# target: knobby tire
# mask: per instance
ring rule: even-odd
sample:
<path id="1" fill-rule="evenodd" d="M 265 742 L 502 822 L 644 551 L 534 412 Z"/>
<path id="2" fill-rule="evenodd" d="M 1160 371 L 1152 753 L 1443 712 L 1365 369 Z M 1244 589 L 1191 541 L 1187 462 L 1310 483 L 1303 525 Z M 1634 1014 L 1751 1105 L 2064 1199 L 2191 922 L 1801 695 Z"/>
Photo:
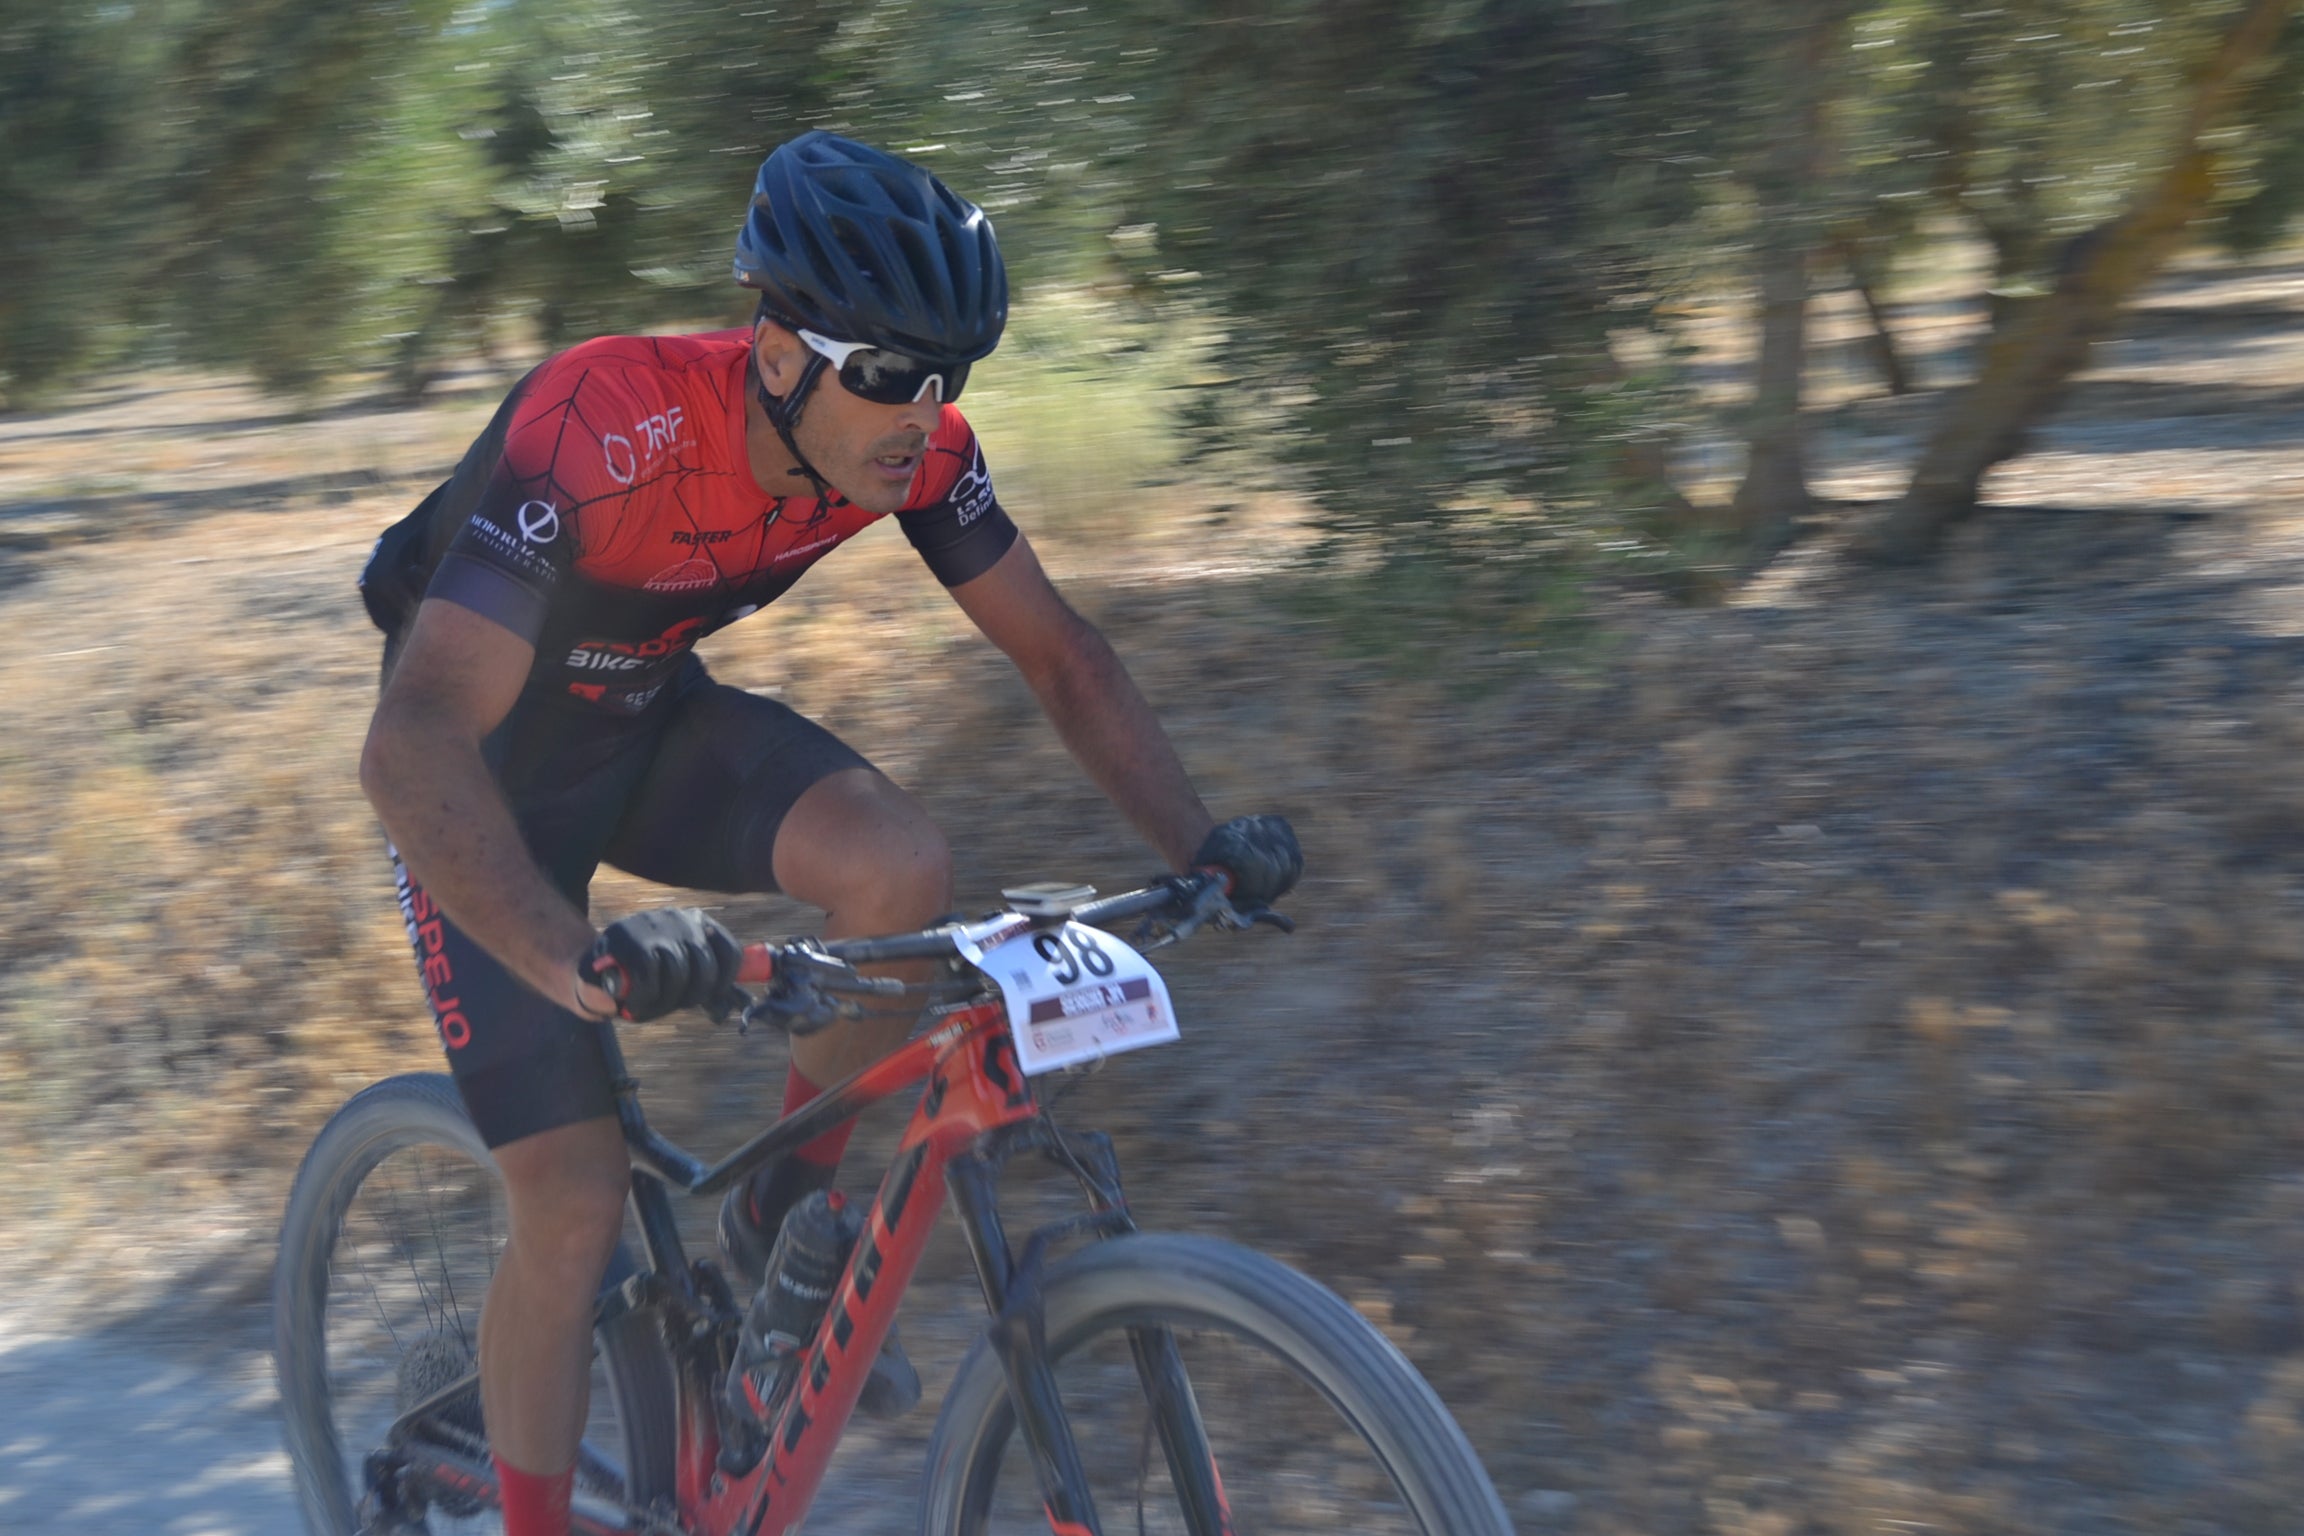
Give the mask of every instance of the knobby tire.
<path id="1" fill-rule="evenodd" d="M 468 1161 L 494 1180 L 494 1164 L 449 1077 L 416 1073 L 380 1082 L 355 1095 L 323 1128 L 298 1171 L 283 1222 L 273 1287 L 276 1369 L 284 1433 L 307 1526 L 314 1536 L 354 1536 L 360 1529 L 354 1480 L 372 1446 L 340 1443 L 327 1350 L 331 1282 L 344 1222 L 364 1182 L 392 1154 L 421 1148 Z M 673 1495 L 676 1422 L 674 1374 L 653 1313 L 631 1311 L 596 1329 L 595 1348 L 606 1374 L 621 1444 L 605 1448 L 621 1460 L 628 1501 L 643 1508 Z M 611 1274 L 630 1272 L 630 1256 L 620 1249 Z"/>
<path id="2" fill-rule="evenodd" d="M 1194 1237 L 1140 1234 L 1098 1243 L 1050 1267 L 1044 1281 L 1046 1349 L 1062 1375 L 1063 1358 L 1131 1329 L 1169 1326 L 1184 1335 L 1208 1332 L 1267 1355 L 1315 1391 L 1329 1416 L 1322 1432 L 1355 1439 L 1391 1483 L 1400 1522 L 1430 1536 L 1511 1536 L 1512 1528 L 1493 1486 L 1457 1424 L 1411 1364 L 1369 1323 L 1334 1293 L 1272 1259 L 1232 1244 Z M 1033 1481 L 1032 1469 L 1017 1436 L 1003 1368 L 988 1341 L 980 1339 L 958 1370 L 935 1427 L 923 1491 L 920 1526 L 923 1536 L 984 1536 L 1002 1479 Z M 1144 1517 L 1106 1508 L 1098 1512 L 1107 1531 L 1137 1529 Z M 1210 1385 L 1195 1377 L 1192 1391 L 1212 1418 L 1220 1408 Z M 1218 1442 L 1211 1447 L 1222 1472 L 1228 1447 Z M 1156 1450 L 1145 1462 L 1166 1471 Z"/>

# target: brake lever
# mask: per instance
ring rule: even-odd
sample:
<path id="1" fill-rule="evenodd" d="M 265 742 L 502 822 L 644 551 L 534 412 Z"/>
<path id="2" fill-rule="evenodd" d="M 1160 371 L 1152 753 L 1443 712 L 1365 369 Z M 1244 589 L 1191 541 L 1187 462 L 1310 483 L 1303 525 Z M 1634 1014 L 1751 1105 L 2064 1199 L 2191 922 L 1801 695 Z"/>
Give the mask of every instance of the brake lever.
<path id="1" fill-rule="evenodd" d="M 753 1011 L 758 1004 L 758 1000 L 743 988 L 731 986 L 725 993 L 707 1003 L 704 1010 L 708 1018 L 716 1025 L 733 1023 L 738 1035 L 747 1034 Z"/>
<path id="2" fill-rule="evenodd" d="M 1293 919 L 1266 905 L 1235 911 L 1234 924 L 1241 932 L 1258 925 L 1270 925 L 1285 934 L 1293 934 L 1296 926 Z"/>
<path id="3" fill-rule="evenodd" d="M 739 1022 L 739 1033 L 748 1032 L 749 1024 L 765 1020 L 790 1037 L 802 1038 L 819 1032 L 862 1010 L 851 1004 L 843 1004 L 827 996 L 807 981 L 772 983 L 770 990 L 748 1004 Z"/>

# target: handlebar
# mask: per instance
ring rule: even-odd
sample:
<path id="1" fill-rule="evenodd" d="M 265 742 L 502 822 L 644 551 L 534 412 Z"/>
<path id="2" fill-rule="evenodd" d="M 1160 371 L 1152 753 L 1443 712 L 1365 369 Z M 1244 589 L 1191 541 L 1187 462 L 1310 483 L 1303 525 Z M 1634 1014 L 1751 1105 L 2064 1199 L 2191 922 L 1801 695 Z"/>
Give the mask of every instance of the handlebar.
<path id="1" fill-rule="evenodd" d="M 1060 911 L 1033 914 L 1006 909 L 977 922 L 955 922 L 908 934 L 825 941 L 810 939 L 746 945 L 737 983 L 769 986 L 769 994 L 743 1009 L 744 1022 L 763 1016 L 800 1035 L 823 1028 L 858 1005 L 837 1003 L 825 993 L 896 997 L 909 990 L 901 979 L 860 975 L 857 966 L 909 960 L 962 958 L 1021 933 L 1070 921 L 1101 927 L 1140 917 L 1161 930 L 1152 947 L 1179 941 L 1209 922 L 1239 930 L 1264 922 L 1291 932 L 1292 922 L 1266 906 L 1237 906 L 1227 898 L 1228 879 L 1220 870 L 1165 877 L 1149 886 Z"/>

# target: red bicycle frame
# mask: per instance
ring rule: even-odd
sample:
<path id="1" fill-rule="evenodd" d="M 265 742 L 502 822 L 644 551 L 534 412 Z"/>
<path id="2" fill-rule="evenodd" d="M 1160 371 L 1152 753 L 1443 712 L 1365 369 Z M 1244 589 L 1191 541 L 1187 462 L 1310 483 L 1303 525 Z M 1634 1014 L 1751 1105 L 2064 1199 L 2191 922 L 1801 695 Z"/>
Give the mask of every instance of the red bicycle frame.
<path id="1" fill-rule="evenodd" d="M 962 1009 L 927 1033 L 828 1091 L 794 1118 L 811 1119 L 819 1107 L 841 1119 L 924 1080 L 926 1085 L 810 1351 L 770 1430 L 767 1454 L 750 1474 L 730 1481 L 718 1471 L 719 1433 L 711 1383 L 683 1371 L 677 1495 L 682 1526 L 699 1533 L 779 1536 L 798 1524 L 812 1500 L 943 1206 L 947 1164 L 985 1133 L 1035 1116 L 1036 1108 L 1011 1046 L 1004 1006 L 996 999 Z M 794 1139 L 778 1126 L 767 1134 L 777 1142 Z"/>

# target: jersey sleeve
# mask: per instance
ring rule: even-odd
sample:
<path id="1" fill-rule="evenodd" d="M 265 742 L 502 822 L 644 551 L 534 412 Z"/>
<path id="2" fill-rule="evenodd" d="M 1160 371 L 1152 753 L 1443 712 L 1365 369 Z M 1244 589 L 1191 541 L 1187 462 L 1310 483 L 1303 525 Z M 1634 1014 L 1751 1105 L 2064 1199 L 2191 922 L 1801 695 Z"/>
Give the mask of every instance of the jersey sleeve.
<path id="1" fill-rule="evenodd" d="M 929 462 L 913 504 L 895 514 L 906 536 L 942 585 L 955 588 L 990 569 L 1016 541 L 1018 530 L 998 502 L 976 435 L 954 407 L 947 406 L 928 447 Z"/>
<path id="2" fill-rule="evenodd" d="M 551 599 L 585 549 L 609 541 L 634 492 L 649 479 L 626 424 L 660 415 L 661 407 L 631 370 L 603 365 L 581 347 L 530 375 L 506 432 L 502 451 L 471 512 L 451 540 L 426 592 L 477 612 L 532 642 L 542 634 Z"/>

